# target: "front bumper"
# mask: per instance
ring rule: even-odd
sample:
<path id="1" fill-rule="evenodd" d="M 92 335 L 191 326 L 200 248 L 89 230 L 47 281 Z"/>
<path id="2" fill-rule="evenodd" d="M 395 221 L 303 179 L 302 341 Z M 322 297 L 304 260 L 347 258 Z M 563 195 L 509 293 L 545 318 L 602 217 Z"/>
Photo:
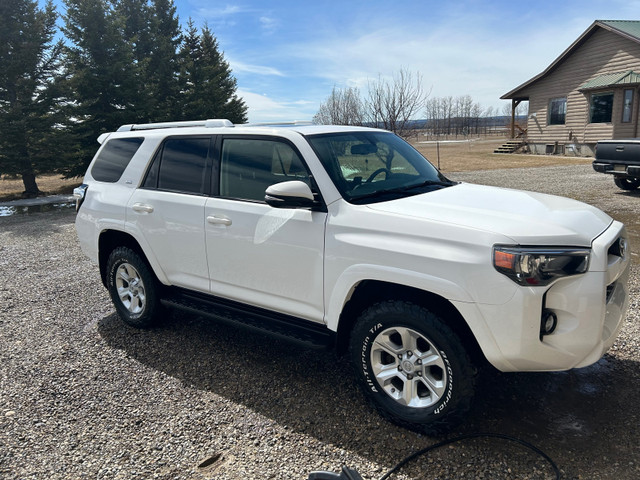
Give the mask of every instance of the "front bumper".
<path id="1" fill-rule="evenodd" d="M 613 344 L 619 332 L 626 314 L 629 298 L 627 283 L 630 265 L 630 251 L 627 247 L 620 257 L 616 244 L 621 237 L 627 239 L 624 227 L 620 222 L 613 222 L 611 226 L 593 241 L 589 271 L 581 275 L 560 279 L 547 288 L 521 287 L 510 301 L 503 305 L 469 304 L 456 304 L 465 318 L 474 315 L 484 328 L 472 328 L 487 359 L 500 371 L 556 371 L 586 366 L 598 361 Z M 541 336 L 540 327 L 543 309 L 553 310 L 558 320 L 556 329 L 550 334 Z"/>

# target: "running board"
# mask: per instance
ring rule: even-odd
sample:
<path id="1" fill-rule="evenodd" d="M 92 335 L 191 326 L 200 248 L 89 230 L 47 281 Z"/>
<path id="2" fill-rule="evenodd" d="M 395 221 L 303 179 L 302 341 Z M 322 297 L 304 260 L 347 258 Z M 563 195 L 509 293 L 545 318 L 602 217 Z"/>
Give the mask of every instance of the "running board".
<path id="1" fill-rule="evenodd" d="M 275 312 L 217 297 L 179 289 L 173 289 L 160 300 L 163 305 L 207 317 L 287 341 L 295 343 L 311 349 L 326 349 L 335 347 L 335 333 L 327 328 L 325 324 L 321 324 Z"/>

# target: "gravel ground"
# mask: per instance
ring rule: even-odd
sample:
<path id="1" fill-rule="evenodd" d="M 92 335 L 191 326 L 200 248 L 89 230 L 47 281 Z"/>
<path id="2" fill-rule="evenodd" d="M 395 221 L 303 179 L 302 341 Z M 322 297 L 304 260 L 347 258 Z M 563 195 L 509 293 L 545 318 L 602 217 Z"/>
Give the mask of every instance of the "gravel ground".
<path id="1" fill-rule="evenodd" d="M 141 332 L 118 321 L 96 269 L 80 252 L 70 210 L 0 217 L 0 479 L 305 479 L 312 470 L 338 471 L 342 463 L 358 469 L 365 479 L 377 479 L 406 455 L 454 435 L 487 431 L 519 437 L 540 447 L 556 461 L 566 479 L 640 479 L 640 347 L 638 266 L 634 266 L 631 278 L 631 309 L 619 339 L 609 354 L 594 366 L 563 373 L 507 374 L 486 371 L 468 422 L 447 436 L 429 438 L 387 423 L 368 407 L 355 385 L 346 360 L 331 353 L 308 350 L 181 313 L 170 314 L 158 328 Z M 553 473 L 544 460 L 520 446 L 492 437 L 448 446 L 416 461 L 394 479 L 550 479 Z M 639 195 L 619 192 L 609 177 L 593 173 L 588 165 L 450 174 L 454 179 L 569 195 L 596 205 L 628 224 L 637 238 Z"/>

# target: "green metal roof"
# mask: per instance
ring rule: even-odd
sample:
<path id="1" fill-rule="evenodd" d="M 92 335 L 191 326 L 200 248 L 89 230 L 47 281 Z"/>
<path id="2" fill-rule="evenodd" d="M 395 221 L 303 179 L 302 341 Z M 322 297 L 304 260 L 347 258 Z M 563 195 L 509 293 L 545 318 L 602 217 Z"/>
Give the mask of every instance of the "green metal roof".
<path id="1" fill-rule="evenodd" d="M 619 72 L 600 75 L 586 82 L 577 89 L 582 90 L 612 87 L 616 87 L 628 85 L 635 85 L 640 84 L 640 74 L 631 71 Z"/>
<path id="2" fill-rule="evenodd" d="M 616 20 L 599 20 L 598 22 L 608 26 L 621 32 L 633 37 L 640 39 L 640 21 Z"/>

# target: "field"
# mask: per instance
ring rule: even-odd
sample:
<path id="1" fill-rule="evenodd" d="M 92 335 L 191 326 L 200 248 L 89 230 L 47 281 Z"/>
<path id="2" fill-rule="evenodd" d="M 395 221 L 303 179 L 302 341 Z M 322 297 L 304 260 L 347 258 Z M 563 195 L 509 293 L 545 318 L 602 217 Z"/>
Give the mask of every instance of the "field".
<path id="1" fill-rule="evenodd" d="M 457 141 L 431 142 L 411 141 L 414 146 L 444 173 L 455 172 L 548 166 L 586 164 L 590 163 L 593 159 L 584 157 L 570 157 L 516 154 L 494 154 L 493 150 L 506 139 L 477 139 Z M 80 178 L 64 179 L 56 175 L 38 176 L 37 182 L 40 189 L 46 194 L 60 194 L 71 193 L 74 188 L 82 182 Z M 21 179 L 5 179 L 0 180 L 0 202 L 20 198 L 24 188 Z"/>
<path id="2" fill-rule="evenodd" d="M 77 178 L 68 179 L 64 179 L 58 175 L 47 175 L 37 177 L 37 183 L 40 190 L 46 195 L 63 194 L 68 194 L 72 193 L 73 189 L 81 183 L 81 179 Z M 21 178 L 13 179 L 3 177 L 0 181 L 0 201 L 7 201 L 22 198 L 22 193 L 25 189 Z"/>
<path id="3" fill-rule="evenodd" d="M 477 139 L 457 141 L 433 142 L 412 141 L 412 145 L 426 157 L 444 173 L 483 170 L 487 170 L 565 165 L 589 164 L 594 159 L 585 157 L 571 157 L 544 155 L 518 154 L 493 154 L 494 149 L 507 140 L 503 138 Z"/>

